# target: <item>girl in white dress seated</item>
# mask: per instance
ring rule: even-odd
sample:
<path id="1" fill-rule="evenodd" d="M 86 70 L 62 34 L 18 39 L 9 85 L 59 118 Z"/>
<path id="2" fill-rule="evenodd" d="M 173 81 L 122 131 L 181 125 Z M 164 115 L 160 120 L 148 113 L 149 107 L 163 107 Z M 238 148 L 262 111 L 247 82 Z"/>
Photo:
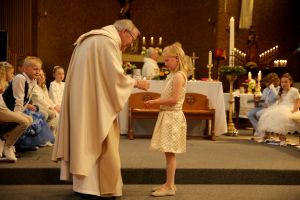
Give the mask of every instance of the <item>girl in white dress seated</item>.
<path id="1" fill-rule="evenodd" d="M 65 76 L 64 72 L 64 68 L 60 66 L 55 66 L 53 69 L 53 75 L 55 79 L 55 80 L 50 83 L 49 92 L 49 96 L 52 101 L 53 101 L 56 106 L 59 106 L 59 108 L 58 112 L 60 112 L 60 108 L 63 94 L 65 84 L 63 81 Z"/>
<path id="2" fill-rule="evenodd" d="M 45 120 L 47 121 L 49 126 L 54 133 L 56 127 L 58 118 L 58 114 L 60 110 L 60 106 L 59 105 L 55 105 L 51 99 L 49 97 L 48 90 L 46 86 L 46 81 L 44 71 L 41 69 L 40 73 L 37 79 L 37 86 L 34 88 L 32 96 L 32 102 L 33 104 L 38 106 L 39 107 L 39 111 L 45 116 Z"/>
<path id="3" fill-rule="evenodd" d="M 279 134 L 280 146 L 286 145 L 286 135 L 289 133 L 300 132 L 300 124 L 294 118 L 300 118 L 299 105 L 300 97 L 298 89 L 291 87 L 293 81 L 291 76 L 287 73 L 281 76 L 281 87 L 278 96 L 280 97 L 275 104 L 266 109 L 259 120 L 258 125 L 258 132 L 261 136 L 263 141 L 268 139 L 270 133 L 274 133 Z"/>

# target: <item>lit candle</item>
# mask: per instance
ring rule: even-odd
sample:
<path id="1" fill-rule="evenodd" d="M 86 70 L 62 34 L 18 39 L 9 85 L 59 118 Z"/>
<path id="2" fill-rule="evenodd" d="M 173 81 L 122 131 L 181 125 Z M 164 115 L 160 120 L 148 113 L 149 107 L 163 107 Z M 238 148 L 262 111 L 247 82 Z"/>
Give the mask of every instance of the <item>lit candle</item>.
<path id="1" fill-rule="evenodd" d="M 154 43 L 154 37 L 151 37 L 150 41 L 150 45 L 153 45 Z"/>
<path id="2" fill-rule="evenodd" d="M 209 51 L 208 60 L 208 64 L 212 64 L 212 51 Z"/>
<path id="3" fill-rule="evenodd" d="M 229 48 L 229 66 L 234 66 L 234 58 L 233 54 L 234 44 L 234 19 L 232 16 L 230 19 L 230 33 Z"/>
<path id="4" fill-rule="evenodd" d="M 142 44 L 145 45 L 146 45 L 146 39 L 144 35 L 142 38 Z"/>
<path id="5" fill-rule="evenodd" d="M 261 81 L 261 69 L 258 73 L 258 81 Z"/>
<path id="6" fill-rule="evenodd" d="M 248 80 L 251 80 L 252 79 L 252 75 L 251 72 L 248 72 Z"/>
<path id="7" fill-rule="evenodd" d="M 159 37 L 159 44 L 157 45 L 162 45 L 162 37 Z"/>

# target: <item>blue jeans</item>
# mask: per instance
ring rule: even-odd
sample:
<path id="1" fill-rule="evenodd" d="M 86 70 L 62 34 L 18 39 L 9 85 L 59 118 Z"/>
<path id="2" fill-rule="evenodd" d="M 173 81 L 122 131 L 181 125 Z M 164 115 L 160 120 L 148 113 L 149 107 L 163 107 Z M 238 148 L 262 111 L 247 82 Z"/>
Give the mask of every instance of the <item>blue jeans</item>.
<path id="1" fill-rule="evenodd" d="M 248 114 L 248 118 L 254 129 L 257 130 L 257 124 L 260 117 L 262 113 L 265 108 L 263 107 L 257 107 L 252 109 L 251 109 Z"/>

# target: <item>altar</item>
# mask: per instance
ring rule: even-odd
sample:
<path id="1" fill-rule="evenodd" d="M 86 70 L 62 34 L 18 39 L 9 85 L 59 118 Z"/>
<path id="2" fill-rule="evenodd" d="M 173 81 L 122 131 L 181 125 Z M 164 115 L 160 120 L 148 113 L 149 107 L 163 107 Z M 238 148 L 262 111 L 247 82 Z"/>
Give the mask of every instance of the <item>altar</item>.
<path id="1" fill-rule="evenodd" d="M 215 109 L 216 114 L 215 119 L 215 135 L 218 136 L 227 133 L 227 128 L 225 108 L 223 89 L 221 82 L 199 81 L 189 81 L 187 85 L 187 92 L 200 93 L 207 96 L 209 100 L 209 106 Z M 123 109 L 119 114 L 119 121 L 121 134 L 127 134 L 128 124 L 128 105 L 126 104 Z M 148 120 L 144 121 L 140 120 L 141 122 L 133 124 L 134 129 L 138 129 L 140 130 L 135 130 L 136 134 L 143 134 L 142 132 L 150 131 L 145 129 L 153 128 L 157 119 L 153 120 Z M 201 131 L 204 129 L 201 123 L 205 123 L 204 121 L 198 122 L 200 121 L 188 121 L 188 134 L 192 134 L 189 132 L 193 132 L 192 135 L 201 135 L 201 133 L 196 133 Z M 150 80 L 150 85 L 149 92 L 156 92 L 160 93 L 164 87 L 165 81 L 157 80 Z M 196 124 L 201 125 L 193 130 L 189 128 Z M 131 93 L 141 92 L 141 90 L 134 88 Z"/>

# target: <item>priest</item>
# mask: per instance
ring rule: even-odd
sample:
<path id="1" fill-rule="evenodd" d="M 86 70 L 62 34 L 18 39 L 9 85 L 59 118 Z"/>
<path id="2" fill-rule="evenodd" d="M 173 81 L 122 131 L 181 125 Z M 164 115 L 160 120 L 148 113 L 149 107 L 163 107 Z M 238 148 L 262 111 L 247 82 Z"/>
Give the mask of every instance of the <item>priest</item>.
<path id="1" fill-rule="evenodd" d="M 61 111 L 58 129 L 58 133 L 53 152 L 52 159 L 55 161 L 61 161 L 61 169 L 60 180 L 69 180 L 72 176 L 73 184 L 73 189 L 76 193 L 108 197 L 117 196 L 122 196 L 122 187 L 121 168 L 119 152 L 119 141 L 120 133 L 117 118 L 118 114 L 123 108 L 131 93 L 132 88 L 135 87 L 145 90 L 149 89 L 149 82 L 145 80 L 134 80 L 128 76 L 124 75 L 122 67 L 122 52 L 132 45 L 140 34 L 138 30 L 131 20 L 124 19 L 116 21 L 113 25 L 106 26 L 100 29 L 90 31 L 80 36 L 75 43 L 75 47 L 70 62 L 66 79 Z"/>

